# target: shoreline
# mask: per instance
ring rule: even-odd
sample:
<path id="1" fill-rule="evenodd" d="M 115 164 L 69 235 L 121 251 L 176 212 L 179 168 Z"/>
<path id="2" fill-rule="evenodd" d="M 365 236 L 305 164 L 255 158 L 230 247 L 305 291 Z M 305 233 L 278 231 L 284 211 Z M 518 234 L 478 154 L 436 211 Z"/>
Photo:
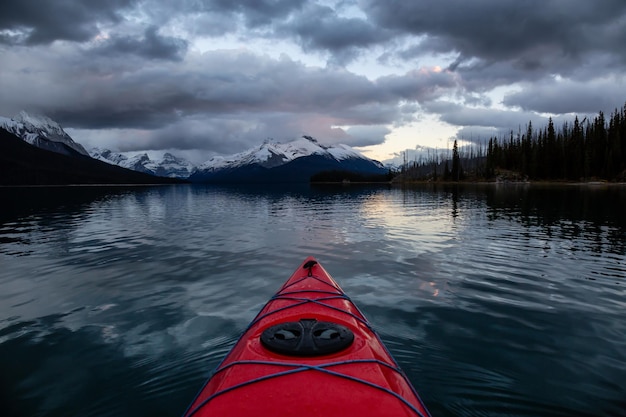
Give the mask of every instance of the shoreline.
<path id="1" fill-rule="evenodd" d="M 425 180 L 421 181 L 418 180 L 414 181 L 403 181 L 391 182 L 392 185 L 424 185 L 428 184 L 435 185 L 469 185 L 473 184 L 478 185 L 517 185 L 558 185 L 565 186 L 570 185 L 575 186 L 579 186 L 583 185 L 588 186 L 626 186 L 626 182 L 622 181 L 616 182 L 604 180 L 584 181 L 551 180 L 537 180 L 515 181 L 480 180 L 448 181 L 431 181 Z"/>

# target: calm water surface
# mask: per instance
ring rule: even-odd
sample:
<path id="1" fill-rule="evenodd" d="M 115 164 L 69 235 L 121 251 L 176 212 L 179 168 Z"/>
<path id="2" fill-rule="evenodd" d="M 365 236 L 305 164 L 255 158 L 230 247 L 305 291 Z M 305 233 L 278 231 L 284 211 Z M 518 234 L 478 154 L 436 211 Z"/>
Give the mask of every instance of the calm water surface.
<path id="1" fill-rule="evenodd" d="M 254 315 L 307 255 L 316 256 L 370 319 L 435 416 L 626 416 L 626 186 L 503 186 L 499 185 L 406 189 L 340 187 L 269 190 L 183 186 L 144 188 L 89 187 L 0 189 L 0 415 L 11 416 L 179 416 Z"/>

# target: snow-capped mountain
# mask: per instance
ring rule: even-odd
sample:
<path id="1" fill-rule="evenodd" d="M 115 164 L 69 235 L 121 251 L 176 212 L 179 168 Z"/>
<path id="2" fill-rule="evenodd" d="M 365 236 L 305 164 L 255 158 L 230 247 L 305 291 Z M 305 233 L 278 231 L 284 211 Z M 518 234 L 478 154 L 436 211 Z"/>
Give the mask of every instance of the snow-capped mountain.
<path id="1" fill-rule="evenodd" d="M 129 157 L 121 153 L 114 152 L 108 149 L 100 148 L 92 148 L 89 152 L 93 158 L 112 164 L 137 171 L 165 177 L 178 178 L 187 178 L 196 171 L 196 167 L 191 163 L 185 159 L 179 158 L 169 153 L 165 153 L 162 159 L 158 160 L 153 160 L 145 153 L 135 155 Z"/>
<path id="2" fill-rule="evenodd" d="M 369 159 L 347 145 L 324 146 L 309 136 L 304 136 L 293 141 L 286 143 L 281 143 L 268 140 L 259 146 L 231 156 L 212 158 L 198 167 L 198 171 L 189 180 L 200 182 L 298 182 L 309 181 L 311 176 L 323 171 L 346 171 L 365 174 L 384 174 L 386 170 L 380 162 Z"/>
<path id="3" fill-rule="evenodd" d="M 88 152 L 80 144 L 75 142 L 63 129 L 58 123 L 45 116 L 39 115 L 32 115 L 22 110 L 18 115 L 13 118 L 0 117 L 0 126 L 9 132 L 19 137 L 29 144 L 48 150 L 67 155 L 70 155 L 74 151 L 85 156 L 89 156 Z"/>
<path id="4" fill-rule="evenodd" d="M 108 163 L 122 166 L 122 163 L 128 159 L 126 156 L 120 153 L 117 153 L 105 148 L 94 147 L 89 150 L 89 153 L 92 158 Z"/>
<path id="5" fill-rule="evenodd" d="M 179 183 L 183 181 L 175 179 L 158 177 L 133 171 L 114 165 L 102 162 L 81 153 L 60 142 L 54 142 L 63 153 L 50 151 L 28 143 L 20 137 L 4 128 L 0 128 L 0 185 L 57 185 L 80 184 L 152 184 Z"/>
<path id="6" fill-rule="evenodd" d="M 270 140 L 266 140 L 262 145 L 234 155 L 223 157 L 220 156 L 212 158 L 198 167 L 198 171 L 214 171 L 226 169 L 232 169 L 248 165 L 256 164 L 265 168 L 273 168 L 287 163 L 299 158 L 314 155 L 322 156 L 339 161 L 353 159 L 361 159 L 369 161 L 375 164 L 381 164 L 368 158 L 346 145 L 336 145 L 332 147 L 322 145 L 317 142 L 317 140 L 309 136 L 303 136 L 303 137 L 287 143 L 274 142 Z"/>
<path id="7" fill-rule="evenodd" d="M 154 163 L 150 159 L 147 154 L 140 154 L 130 157 L 127 156 L 121 153 L 115 152 L 108 149 L 95 147 L 89 150 L 89 153 L 91 157 L 107 163 L 116 165 L 139 172 L 143 172 L 153 174 L 153 172 L 144 165 Z"/>
<path id="8" fill-rule="evenodd" d="M 190 162 L 166 152 L 162 158 L 153 161 L 147 153 L 130 156 L 105 149 L 95 148 L 88 152 L 68 135 L 58 123 L 45 116 L 33 116 L 23 111 L 11 119 L 0 116 L 0 128 L 30 144 L 46 150 L 73 157 L 90 157 L 114 165 L 140 172 L 164 177 L 188 179 L 197 182 L 307 182 L 313 176 L 323 172 L 344 172 L 364 176 L 384 174 L 388 171 L 380 162 L 372 160 L 346 145 L 324 146 L 308 135 L 287 143 L 281 143 L 269 140 L 259 146 L 238 154 L 226 157 L 214 157 L 197 168 Z"/>
<path id="9" fill-rule="evenodd" d="M 184 158 L 177 157 L 170 153 L 165 153 L 160 161 L 157 161 L 154 169 L 157 176 L 165 176 L 175 178 L 187 178 L 197 170 L 196 166 Z"/>

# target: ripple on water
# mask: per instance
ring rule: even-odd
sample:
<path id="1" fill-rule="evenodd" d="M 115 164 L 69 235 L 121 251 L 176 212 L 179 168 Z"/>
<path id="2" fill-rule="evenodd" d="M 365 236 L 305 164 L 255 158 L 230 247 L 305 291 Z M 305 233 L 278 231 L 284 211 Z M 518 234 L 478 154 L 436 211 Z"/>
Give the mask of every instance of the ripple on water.
<path id="1" fill-rule="evenodd" d="M 37 198 L 13 211 L 0 213 L 0 382 L 7 387 L 0 399 L 24 415 L 181 415 L 210 372 L 217 366 L 257 311 L 307 255 L 316 255 L 372 322 L 435 416 L 508 416 L 621 415 L 625 408 L 626 352 L 624 308 L 626 265 L 624 224 L 615 211 L 604 210 L 602 193 L 580 205 L 576 197 L 549 192 L 538 199 L 528 187 L 518 190 L 490 187 L 483 190 L 433 187 L 411 190 L 346 187 L 336 190 L 291 190 L 278 192 L 207 187 L 168 187 L 127 190 L 71 190 L 62 198 Z M 615 195 L 607 200 L 615 208 Z"/>

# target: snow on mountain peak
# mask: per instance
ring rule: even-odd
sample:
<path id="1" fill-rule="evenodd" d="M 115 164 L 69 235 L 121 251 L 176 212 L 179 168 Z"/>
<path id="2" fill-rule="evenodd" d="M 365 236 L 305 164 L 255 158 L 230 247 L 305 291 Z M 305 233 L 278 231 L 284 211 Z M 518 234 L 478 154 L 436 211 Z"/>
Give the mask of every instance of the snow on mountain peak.
<path id="1" fill-rule="evenodd" d="M 339 161 L 352 158 L 361 159 L 369 159 L 364 156 L 347 145 L 342 145 L 326 146 L 322 145 L 315 139 L 309 136 L 304 136 L 286 143 L 282 143 L 267 139 L 259 146 L 240 153 L 228 156 L 217 156 L 212 158 L 201 165 L 198 169 L 211 171 L 235 168 L 246 165 L 257 164 L 266 168 L 272 168 L 289 162 L 301 157 L 313 155 L 319 155 L 328 157 Z"/>
<path id="2" fill-rule="evenodd" d="M 105 148 L 94 147 L 89 150 L 89 153 L 92 158 L 100 160 L 104 162 L 111 163 L 122 166 L 124 161 L 128 159 L 124 154 L 117 153 Z"/>
<path id="3" fill-rule="evenodd" d="M 192 163 L 182 158 L 177 157 L 170 153 L 164 153 L 161 159 L 152 160 L 147 153 L 141 153 L 130 156 L 103 148 L 92 148 L 89 152 L 92 157 L 101 161 L 118 165 L 125 168 L 160 176 L 180 178 L 186 178 L 195 172 L 196 168 Z"/>
<path id="4" fill-rule="evenodd" d="M 48 149 L 59 149 L 59 145 L 51 145 L 50 142 L 55 142 L 63 144 L 81 154 L 88 156 L 88 152 L 79 144 L 74 141 L 63 129 L 58 123 L 46 116 L 29 114 L 25 111 L 22 111 L 12 119 L 4 118 L 0 118 L 0 126 L 31 144 L 40 147 Z"/>
<path id="5" fill-rule="evenodd" d="M 43 115 L 33 115 L 26 112 L 22 110 L 18 113 L 13 119 L 25 125 L 26 128 L 32 128 L 47 131 L 53 131 L 61 136 L 65 133 L 62 128 L 59 124 L 48 117 Z"/>

